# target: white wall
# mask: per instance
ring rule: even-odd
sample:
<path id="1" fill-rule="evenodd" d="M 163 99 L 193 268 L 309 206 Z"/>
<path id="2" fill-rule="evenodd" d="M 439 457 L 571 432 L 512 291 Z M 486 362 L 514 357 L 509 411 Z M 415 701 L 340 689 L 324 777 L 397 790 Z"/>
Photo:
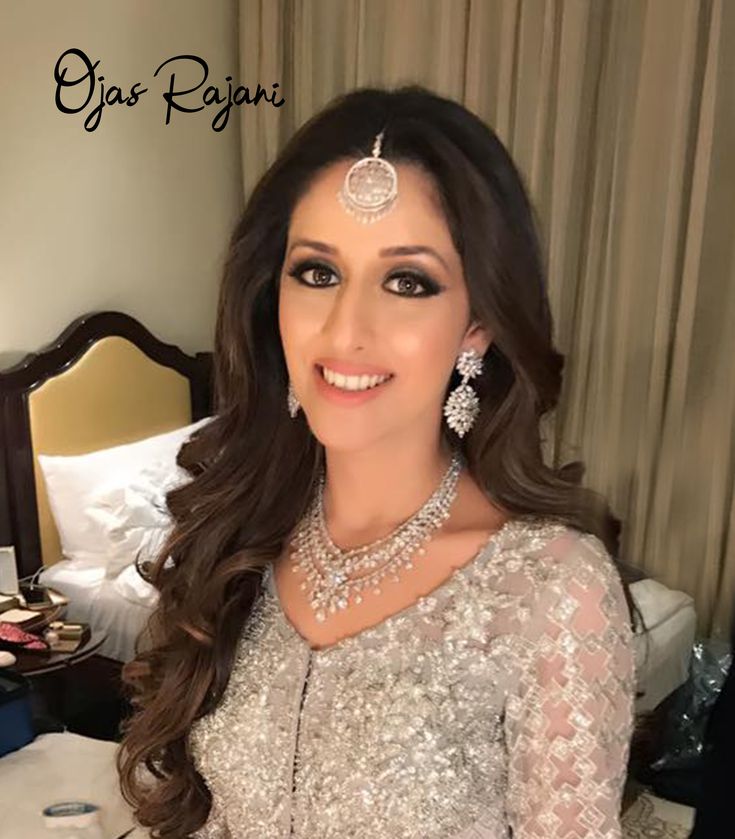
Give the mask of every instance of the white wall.
<path id="1" fill-rule="evenodd" d="M 209 63 L 209 81 L 226 93 L 228 74 L 238 81 L 236 0 L 108 0 L 104 3 L 0 0 L 0 368 L 49 342 L 76 316 L 92 310 L 117 309 L 134 315 L 163 340 L 177 344 L 189 352 L 211 348 L 217 288 L 228 237 L 242 202 L 237 108 L 233 108 L 226 129 L 217 133 L 211 128 L 215 107 L 191 114 L 173 113 L 170 125 L 165 125 L 166 104 L 162 96 L 170 74 L 152 76 L 164 60 L 185 53 L 197 55 Z M 116 83 L 126 96 L 135 81 L 149 89 L 134 106 L 105 106 L 98 129 L 85 132 L 83 120 L 98 102 L 99 82 L 91 103 L 81 114 L 62 114 L 55 105 L 54 66 L 61 54 L 74 46 L 100 62 L 95 74 L 104 75 L 107 88 Z M 67 101 L 82 104 L 78 90 L 66 92 Z M 187 65 L 192 85 L 196 76 L 192 65 Z M 187 68 L 180 64 L 179 81 Z"/>

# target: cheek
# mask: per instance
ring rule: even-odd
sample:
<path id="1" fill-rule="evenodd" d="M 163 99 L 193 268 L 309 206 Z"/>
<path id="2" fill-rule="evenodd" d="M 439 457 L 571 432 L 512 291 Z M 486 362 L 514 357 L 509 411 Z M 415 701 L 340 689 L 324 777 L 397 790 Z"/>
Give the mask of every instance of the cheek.
<path id="1" fill-rule="evenodd" d="M 393 367 L 411 389 L 419 390 L 432 394 L 443 392 L 454 365 L 454 355 L 458 341 L 455 330 L 451 329 L 446 321 L 442 322 L 431 320 L 423 324 L 414 323 L 411 328 L 401 328 L 396 325 L 385 333 L 384 345 L 386 349 L 384 356 L 387 365 Z"/>
<path id="2" fill-rule="evenodd" d="M 279 297 L 278 306 L 278 316 L 280 335 L 286 354 L 295 356 L 304 350 L 304 343 L 314 332 L 314 318 L 310 312 L 310 307 L 305 305 L 305 301 L 291 290 L 282 287 Z"/>

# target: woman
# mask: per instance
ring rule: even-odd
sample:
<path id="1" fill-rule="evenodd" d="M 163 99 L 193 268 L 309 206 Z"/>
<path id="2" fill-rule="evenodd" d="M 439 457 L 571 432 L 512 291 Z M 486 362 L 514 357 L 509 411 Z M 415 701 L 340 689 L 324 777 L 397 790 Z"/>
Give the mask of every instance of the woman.
<path id="1" fill-rule="evenodd" d="M 152 576 L 161 596 L 145 643 L 124 672 L 137 710 L 127 726 L 119 760 L 123 791 L 154 836 L 412 839 L 541 839 L 619 837 L 619 808 L 632 721 L 633 677 L 630 614 L 616 566 L 619 524 L 603 499 L 542 460 L 539 421 L 559 399 L 563 358 L 554 348 L 540 250 L 529 200 L 509 155 L 492 131 L 460 105 L 415 86 L 393 91 L 362 89 L 339 98 L 300 129 L 258 184 L 233 235 L 220 297 L 215 346 L 217 415 L 179 454 L 194 481 L 168 495 L 176 526 Z"/>

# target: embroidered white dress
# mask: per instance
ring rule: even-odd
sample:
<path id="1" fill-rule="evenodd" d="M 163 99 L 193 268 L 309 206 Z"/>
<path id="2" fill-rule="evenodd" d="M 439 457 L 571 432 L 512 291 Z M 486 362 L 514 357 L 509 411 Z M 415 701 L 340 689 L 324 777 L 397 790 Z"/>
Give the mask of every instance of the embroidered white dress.
<path id="1" fill-rule="evenodd" d="M 614 839 L 620 839 L 619 813 L 633 720 L 634 659 L 627 607 L 617 573 L 599 538 L 545 518 L 523 517 L 509 520 L 470 561 L 426 597 L 377 625 L 316 652 L 288 621 L 277 598 L 270 569 L 243 634 L 223 701 L 212 713 L 196 721 L 189 733 L 190 755 L 214 797 L 208 820 L 194 837 L 245 839 Z"/>

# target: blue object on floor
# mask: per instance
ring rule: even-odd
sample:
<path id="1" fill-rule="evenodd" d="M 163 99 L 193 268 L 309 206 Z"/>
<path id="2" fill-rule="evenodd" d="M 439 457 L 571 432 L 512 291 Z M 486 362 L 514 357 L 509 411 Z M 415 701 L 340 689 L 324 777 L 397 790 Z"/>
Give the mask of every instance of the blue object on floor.
<path id="1" fill-rule="evenodd" d="M 4 669 L 0 671 L 0 757 L 8 753 L 21 748 L 34 740 L 35 734 L 32 719 L 29 682 L 23 675 Z"/>

